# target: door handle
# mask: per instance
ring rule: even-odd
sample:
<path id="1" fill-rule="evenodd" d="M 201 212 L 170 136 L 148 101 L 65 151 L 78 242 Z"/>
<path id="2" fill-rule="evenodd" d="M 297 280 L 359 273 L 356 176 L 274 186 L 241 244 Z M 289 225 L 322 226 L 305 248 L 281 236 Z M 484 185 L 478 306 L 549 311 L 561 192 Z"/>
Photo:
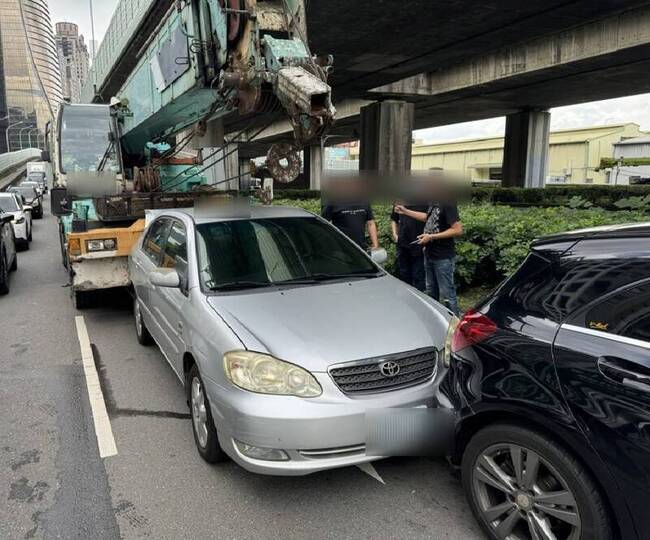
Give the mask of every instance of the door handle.
<path id="1" fill-rule="evenodd" d="M 610 357 L 602 357 L 598 359 L 598 367 L 600 372 L 605 376 L 616 381 L 628 386 L 639 388 L 640 385 L 649 387 L 646 389 L 650 392 L 650 375 L 634 369 L 629 366 L 633 363 L 622 359 Z"/>

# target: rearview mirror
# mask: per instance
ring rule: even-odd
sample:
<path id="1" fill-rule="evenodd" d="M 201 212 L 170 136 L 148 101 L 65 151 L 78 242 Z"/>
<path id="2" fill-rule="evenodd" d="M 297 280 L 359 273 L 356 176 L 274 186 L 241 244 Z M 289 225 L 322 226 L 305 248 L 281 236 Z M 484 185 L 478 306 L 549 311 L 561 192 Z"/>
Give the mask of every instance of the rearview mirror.
<path id="1" fill-rule="evenodd" d="M 388 256 L 386 250 L 382 248 L 377 248 L 379 249 L 374 249 L 370 251 L 370 256 L 374 263 L 378 265 L 382 265 L 386 263 L 388 259 Z"/>
<path id="2" fill-rule="evenodd" d="M 178 273 L 174 270 L 166 270 L 164 271 L 154 271 L 149 274 L 149 280 L 152 285 L 165 288 L 180 288 L 180 277 Z"/>

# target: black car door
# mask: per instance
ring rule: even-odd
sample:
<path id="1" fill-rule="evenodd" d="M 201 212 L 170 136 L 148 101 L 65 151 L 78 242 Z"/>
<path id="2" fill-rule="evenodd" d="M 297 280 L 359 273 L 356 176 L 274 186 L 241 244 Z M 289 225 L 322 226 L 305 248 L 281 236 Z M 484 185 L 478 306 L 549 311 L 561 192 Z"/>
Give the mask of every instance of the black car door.
<path id="1" fill-rule="evenodd" d="M 575 416 L 583 427 L 588 438 L 617 480 L 625 495 L 638 531 L 650 531 L 650 513 L 647 508 L 650 497 L 650 280 L 645 280 L 605 296 L 581 309 L 570 317 L 561 327 L 554 344 L 555 361 L 564 394 Z"/>

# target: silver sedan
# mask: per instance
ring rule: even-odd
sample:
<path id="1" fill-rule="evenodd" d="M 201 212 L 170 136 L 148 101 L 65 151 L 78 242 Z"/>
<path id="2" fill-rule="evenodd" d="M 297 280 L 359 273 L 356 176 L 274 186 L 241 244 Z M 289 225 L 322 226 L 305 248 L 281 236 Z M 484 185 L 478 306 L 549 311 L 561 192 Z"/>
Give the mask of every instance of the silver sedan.
<path id="1" fill-rule="evenodd" d="M 205 215 L 189 210 L 162 211 L 154 215 L 128 261 L 133 286 L 135 329 L 141 344 L 156 343 L 184 386 L 192 413 L 194 437 L 199 453 L 209 463 L 229 457 L 248 470 L 262 474 L 296 475 L 367 462 L 395 453 L 374 435 L 387 431 L 400 438 L 401 415 L 389 426 L 381 425 L 384 411 L 439 411 L 444 404 L 438 389 L 444 374 L 445 344 L 451 313 L 431 299 L 389 275 L 337 229 L 320 218 L 299 209 L 276 207 L 252 207 L 243 215 L 214 212 Z M 451 430 L 450 424 L 440 421 L 440 429 Z"/>

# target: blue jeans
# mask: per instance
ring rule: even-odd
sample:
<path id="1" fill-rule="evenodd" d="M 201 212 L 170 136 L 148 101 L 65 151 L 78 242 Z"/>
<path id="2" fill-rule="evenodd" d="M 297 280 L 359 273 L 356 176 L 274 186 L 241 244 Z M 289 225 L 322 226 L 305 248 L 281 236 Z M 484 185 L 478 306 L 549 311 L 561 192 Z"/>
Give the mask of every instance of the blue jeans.
<path id="1" fill-rule="evenodd" d="M 410 250 L 398 247 L 397 250 L 397 260 L 400 279 L 405 282 L 421 291 L 425 291 L 424 257 L 422 253 L 414 255 Z"/>
<path id="2" fill-rule="evenodd" d="M 447 307 L 458 316 L 460 313 L 455 289 L 454 278 L 455 262 L 453 258 L 447 259 L 432 259 L 425 257 L 424 263 L 426 284 L 426 294 L 427 294 Z"/>

